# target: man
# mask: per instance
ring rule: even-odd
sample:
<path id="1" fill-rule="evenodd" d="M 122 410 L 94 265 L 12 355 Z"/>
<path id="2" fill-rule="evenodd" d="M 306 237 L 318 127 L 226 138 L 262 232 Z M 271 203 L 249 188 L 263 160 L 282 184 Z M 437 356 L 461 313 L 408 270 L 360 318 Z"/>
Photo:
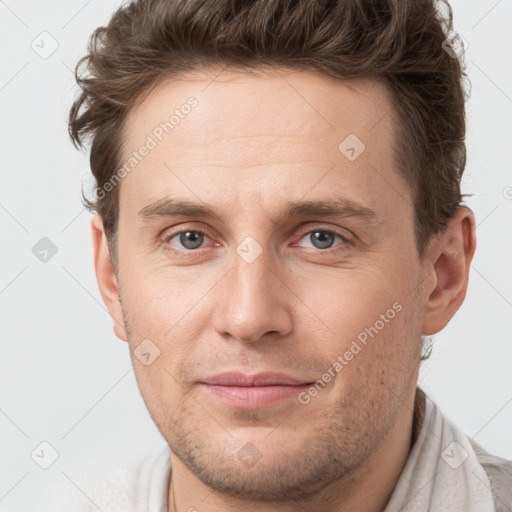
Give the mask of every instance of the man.
<path id="1" fill-rule="evenodd" d="M 464 301 L 475 246 L 475 221 L 472 211 L 461 203 L 460 181 L 465 165 L 463 72 L 453 45 L 451 9 L 429 1 L 319 1 L 139 0 L 119 8 L 107 26 L 94 32 L 77 78 L 82 91 L 70 113 L 70 134 L 78 146 L 91 137 L 91 168 L 96 180 L 96 198 L 85 201 L 95 213 L 92 224 L 96 274 L 102 297 L 112 316 L 116 335 L 128 343 L 141 395 L 169 448 L 126 471 L 121 484 L 99 478 L 69 510 L 93 509 L 182 511 L 341 511 L 456 510 L 474 512 L 510 510 L 512 463 L 486 453 L 448 419 L 416 385 L 424 340 L 444 328 Z"/>

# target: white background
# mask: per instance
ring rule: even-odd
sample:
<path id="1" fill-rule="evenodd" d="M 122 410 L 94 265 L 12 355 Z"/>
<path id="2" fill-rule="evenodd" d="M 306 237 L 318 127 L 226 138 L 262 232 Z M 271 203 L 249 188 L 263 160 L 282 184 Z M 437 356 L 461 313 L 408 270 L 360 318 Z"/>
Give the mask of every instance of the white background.
<path id="1" fill-rule="evenodd" d="M 0 234 L 1 238 L 0 293 L 1 320 L 0 403 L 1 454 L 0 511 L 34 511 L 37 500 L 36 488 L 54 478 L 63 480 L 63 485 L 72 485 L 73 465 L 110 454 L 145 450 L 163 442 L 143 404 L 131 368 L 127 346 L 114 336 L 112 323 L 101 300 L 94 277 L 88 213 L 80 203 L 80 189 L 88 174 L 88 156 L 75 151 L 67 136 L 66 117 L 75 93 L 72 68 L 85 51 L 87 39 L 95 27 L 106 23 L 119 1 L 92 0 L 88 2 L 55 0 L 47 2 L 0 0 L 0 36 L 2 52 L 0 75 L 1 140 Z M 512 193 L 505 197 L 512 186 L 512 88 L 510 20 L 512 16 L 512 0 L 454 0 L 455 28 L 468 42 L 466 59 L 473 92 L 468 105 L 468 161 L 462 192 L 474 194 L 466 201 L 476 214 L 478 246 L 472 266 L 467 299 L 448 327 L 434 337 L 434 353 L 422 369 L 419 382 L 455 423 L 491 452 L 512 459 L 512 379 L 511 375 L 512 285 Z M 43 441 L 49 442 L 60 455 L 48 470 L 41 469 L 29 455 Z M 47 30 L 60 46 L 45 60 L 33 51 L 31 43 L 42 32 Z M 57 246 L 58 253 L 46 263 L 40 262 L 31 249 L 45 235 Z"/>

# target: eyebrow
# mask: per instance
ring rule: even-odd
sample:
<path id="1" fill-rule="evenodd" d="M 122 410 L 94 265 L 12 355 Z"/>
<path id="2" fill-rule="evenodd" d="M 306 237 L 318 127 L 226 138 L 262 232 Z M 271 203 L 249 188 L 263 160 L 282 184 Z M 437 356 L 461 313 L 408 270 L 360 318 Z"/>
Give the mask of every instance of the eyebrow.
<path id="1" fill-rule="evenodd" d="M 345 218 L 358 218 L 370 223 L 379 222 L 379 217 L 375 211 L 366 206 L 344 197 L 338 197 L 333 200 L 319 201 L 302 201 L 288 202 L 278 215 L 278 219 L 297 218 L 318 215 Z M 138 215 L 143 223 L 150 223 L 151 221 L 181 216 L 186 217 L 199 217 L 209 219 L 216 219 L 222 221 L 222 216 L 209 205 L 168 197 L 156 201 L 145 206 L 139 210 Z"/>

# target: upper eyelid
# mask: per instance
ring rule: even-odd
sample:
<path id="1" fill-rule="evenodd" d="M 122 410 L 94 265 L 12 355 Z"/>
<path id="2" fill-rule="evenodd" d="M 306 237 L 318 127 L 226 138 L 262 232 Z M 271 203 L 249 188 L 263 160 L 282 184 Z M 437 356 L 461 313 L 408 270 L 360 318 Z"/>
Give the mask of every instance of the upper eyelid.
<path id="1" fill-rule="evenodd" d="M 340 236 L 347 238 L 346 236 L 338 232 L 337 228 L 329 228 L 331 227 L 319 226 L 307 226 L 298 230 L 302 236 L 316 230 L 321 231 L 331 232 Z M 209 230 L 204 228 L 198 227 L 199 228 L 193 227 L 189 228 L 183 228 L 171 233 L 166 234 L 168 230 L 172 230 L 172 228 L 165 230 L 162 236 L 162 238 L 168 239 L 185 232 L 190 231 L 200 232 L 209 236 Z M 338 228 L 343 231 L 351 234 L 349 236 L 353 235 L 348 229 L 344 228 Z"/>
<path id="2" fill-rule="evenodd" d="M 300 235 L 296 235 L 302 237 L 305 235 L 315 231 L 323 231 L 332 233 L 345 239 L 348 241 L 353 236 L 349 230 L 341 228 L 335 229 L 337 228 L 328 228 L 321 226 L 310 226 L 300 230 Z M 348 234 L 341 233 L 340 230 L 347 233 Z"/>

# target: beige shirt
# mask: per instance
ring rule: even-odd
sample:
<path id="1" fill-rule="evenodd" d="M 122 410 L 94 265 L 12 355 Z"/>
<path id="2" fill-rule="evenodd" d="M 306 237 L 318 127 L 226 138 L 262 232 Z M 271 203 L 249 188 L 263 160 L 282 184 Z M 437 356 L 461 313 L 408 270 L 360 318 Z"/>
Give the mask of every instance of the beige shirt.
<path id="1" fill-rule="evenodd" d="M 512 462 L 488 454 L 472 441 L 443 414 L 437 405 L 418 388 L 415 410 L 415 423 L 417 427 L 413 446 L 407 461 L 384 512 L 419 512 L 428 511 L 493 512 L 510 511 L 512 500 Z M 90 480 L 86 477 L 75 477 L 75 483 L 80 486 L 80 491 L 74 488 L 69 496 L 60 496 L 56 491 L 52 497 L 52 503 L 41 509 L 47 512 L 95 512 L 99 509 L 105 512 L 126 512 L 131 511 L 168 512 L 167 497 L 169 480 L 171 472 L 171 452 L 167 445 L 151 452 L 141 460 L 111 468 L 103 476 Z"/>
<path id="2" fill-rule="evenodd" d="M 471 512 L 491 512 L 495 511 L 490 482 L 488 476 L 478 460 L 468 437 L 449 420 L 432 400 L 426 396 L 421 427 L 402 472 L 384 512 L 458 511 Z"/>

